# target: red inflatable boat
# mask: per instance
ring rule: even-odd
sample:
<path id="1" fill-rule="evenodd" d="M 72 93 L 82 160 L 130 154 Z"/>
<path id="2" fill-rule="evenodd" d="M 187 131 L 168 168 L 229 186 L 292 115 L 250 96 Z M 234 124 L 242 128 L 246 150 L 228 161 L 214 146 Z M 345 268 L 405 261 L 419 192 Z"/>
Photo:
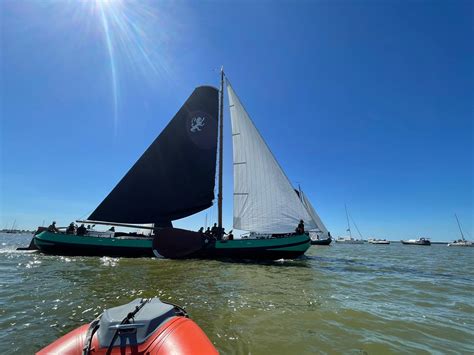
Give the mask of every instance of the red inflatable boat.
<path id="1" fill-rule="evenodd" d="M 64 355 L 127 354 L 139 355 L 143 354 L 158 355 L 173 354 L 177 355 L 200 354 L 219 354 L 202 329 L 189 318 L 183 309 L 175 305 L 162 302 L 157 298 L 151 299 L 137 299 L 125 305 L 106 310 L 103 314 L 91 323 L 81 326 L 60 338 L 37 353 L 41 355 L 52 354 Z"/>

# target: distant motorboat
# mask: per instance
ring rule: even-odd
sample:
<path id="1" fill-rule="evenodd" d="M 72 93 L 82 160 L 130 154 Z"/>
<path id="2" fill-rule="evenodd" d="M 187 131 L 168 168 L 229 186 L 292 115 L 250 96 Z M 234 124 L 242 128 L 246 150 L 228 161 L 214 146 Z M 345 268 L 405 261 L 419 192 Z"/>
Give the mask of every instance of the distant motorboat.
<path id="1" fill-rule="evenodd" d="M 401 243 L 407 245 L 415 245 L 430 246 L 431 244 L 430 240 L 428 238 L 422 237 L 417 239 L 401 240 Z"/>
<path id="2" fill-rule="evenodd" d="M 369 240 L 368 238 L 368 243 L 371 244 L 375 244 L 386 245 L 390 244 L 390 241 L 386 240 L 387 239 L 382 239 L 370 238 Z"/>
<path id="3" fill-rule="evenodd" d="M 459 221 L 456 214 L 455 215 L 460 232 L 461 236 L 461 239 L 459 239 L 447 244 L 449 246 L 457 246 L 470 247 L 474 247 L 474 243 L 465 239 L 464 236 L 463 232 L 460 225 Z"/>
<path id="4" fill-rule="evenodd" d="M 330 245 L 332 241 L 332 238 L 330 237 L 322 239 L 311 238 L 311 245 Z"/>
<path id="5" fill-rule="evenodd" d="M 340 236 L 342 237 L 338 237 L 335 241 L 336 243 L 353 244 L 364 244 L 364 240 L 360 239 L 355 239 L 349 236 Z"/>

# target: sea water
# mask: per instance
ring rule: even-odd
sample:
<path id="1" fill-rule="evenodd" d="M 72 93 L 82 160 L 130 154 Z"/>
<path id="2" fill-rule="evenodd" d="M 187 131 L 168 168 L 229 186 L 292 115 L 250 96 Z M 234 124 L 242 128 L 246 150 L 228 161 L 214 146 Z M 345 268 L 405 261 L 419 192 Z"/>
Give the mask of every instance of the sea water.
<path id="1" fill-rule="evenodd" d="M 228 262 L 197 260 L 170 260 L 154 258 L 65 257 L 15 251 L 16 247 L 28 245 L 32 235 L 0 234 L 0 354 L 33 353 L 73 329 L 92 320 L 105 309 L 126 303 L 136 298 L 158 296 L 163 300 L 184 306 L 192 318 L 206 333 L 222 354 L 299 354 L 332 353 L 376 354 L 387 353 L 474 353 L 474 248 L 449 247 L 445 245 L 407 246 L 396 243 L 389 245 L 337 245 L 312 247 L 304 258 L 263 263 Z"/>

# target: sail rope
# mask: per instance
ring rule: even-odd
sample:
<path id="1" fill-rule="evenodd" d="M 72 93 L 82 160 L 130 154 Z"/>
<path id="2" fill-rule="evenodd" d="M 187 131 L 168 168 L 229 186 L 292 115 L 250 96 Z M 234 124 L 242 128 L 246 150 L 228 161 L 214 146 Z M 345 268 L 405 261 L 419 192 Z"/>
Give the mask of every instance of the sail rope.
<path id="1" fill-rule="evenodd" d="M 352 221 L 354 225 L 355 226 L 358 233 L 361 239 L 363 239 L 363 237 L 355 221 L 350 213 L 348 213 L 350 218 Z"/>

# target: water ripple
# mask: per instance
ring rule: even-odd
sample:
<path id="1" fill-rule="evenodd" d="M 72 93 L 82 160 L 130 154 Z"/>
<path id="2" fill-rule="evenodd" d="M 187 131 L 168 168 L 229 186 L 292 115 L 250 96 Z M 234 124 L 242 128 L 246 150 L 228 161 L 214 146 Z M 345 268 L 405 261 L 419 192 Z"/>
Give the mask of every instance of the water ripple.
<path id="1" fill-rule="evenodd" d="M 15 246 L 28 244 L 28 237 L 0 235 L 0 353 L 31 353 L 78 326 L 91 320 L 107 308 L 119 305 L 138 297 L 158 297 L 184 306 L 193 318 L 205 331 L 221 353 L 259 354 L 264 353 L 284 354 L 341 353 L 473 353 L 474 308 L 471 297 L 474 293 L 473 248 L 458 250 L 441 246 L 427 248 L 407 247 L 396 244 L 377 248 L 367 245 L 312 248 L 306 258 L 262 263 L 187 260 L 183 261 L 150 258 L 132 259 L 123 258 L 61 257 L 15 251 Z"/>

